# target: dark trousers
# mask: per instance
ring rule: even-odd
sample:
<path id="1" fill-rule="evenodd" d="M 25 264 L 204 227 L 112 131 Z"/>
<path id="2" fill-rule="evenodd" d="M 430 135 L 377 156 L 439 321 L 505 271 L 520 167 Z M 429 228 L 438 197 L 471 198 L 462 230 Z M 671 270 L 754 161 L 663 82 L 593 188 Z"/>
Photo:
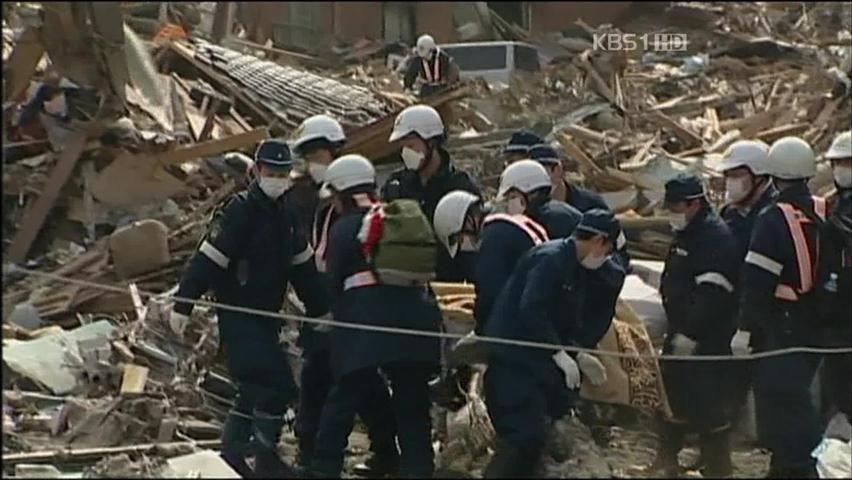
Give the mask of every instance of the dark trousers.
<path id="1" fill-rule="evenodd" d="M 431 443 L 431 423 L 428 381 L 434 370 L 433 366 L 423 364 L 395 363 L 380 367 L 389 379 L 392 392 L 391 398 L 392 414 L 395 419 L 400 450 L 400 475 L 407 477 L 431 477 L 434 466 L 434 456 Z M 376 391 L 371 381 L 377 374 L 376 368 L 367 368 L 344 375 L 331 389 L 324 405 L 316 440 L 316 448 L 311 470 L 328 477 L 339 477 L 343 466 L 344 452 L 353 426 L 355 414 L 373 401 Z"/>
<path id="2" fill-rule="evenodd" d="M 810 455 L 821 439 L 820 423 L 817 410 L 811 398 L 810 388 L 821 359 L 818 355 L 797 353 L 761 359 L 756 361 L 754 383 L 756 407 L 758 412 L 758 428 L 760 437 L 772 454 L 770 473 L 797 475 L 814 471 L 814 460 Z"/>
<path id="3" fill-rule="evenodd" d="M 541 372 L 553 373 L 549 382 L 540 375 L 531 374 L 528 367 L 514 364 L 509 361 L 491 361 L 484 378 L 485 403 L 499 440 L 512 446 L 518 453 L 518 461 L 514 473 L 518 476 L 531 476 L 545 444 L 552 421 L 567 413 L 576 397 L 575 393 L 566 388 L 555 364 L 542 364 Z"/>
<path id="4" fill-rule="evenodd" d="M 287 359 L 287 355 L 278 341 L 278 335 L 250 336 L 252 337 L 222 335 L 226 357 L 226 366 L 237 388 L 237 394 L 235 402 L 235 410 L 250 416 L 254 410 L 274 416 L 282 415 L 290 402 L 294 400 L 297 394 L 297 388 Z M 225 321 L 220 314 L 220 322 Z"/>
<path id="5" fill-rule="evenodd" d="M 319 428 L 322 410 L 329 393 L 334 385 L 329 356 L 330 352 L 327 348 L 305 349 L 304 362 L 300 377 L 301 383 L 299 406 L 296 420 L 295 433 L 299 439 L 301 454 L 309 459 L 313 453 L 317 432 Z M 394 417 L 388 414 L 392 409 L 390 395 L 384 379 L 376 371 L 374 375 L 364 375 L 363 380 L 372 390 L 371 401 L 363 405 L 357 412 L 366 425 L 371 443 L 371 451 L 379 455 L 396 455 L 395 439 L 396 427 Z"/>

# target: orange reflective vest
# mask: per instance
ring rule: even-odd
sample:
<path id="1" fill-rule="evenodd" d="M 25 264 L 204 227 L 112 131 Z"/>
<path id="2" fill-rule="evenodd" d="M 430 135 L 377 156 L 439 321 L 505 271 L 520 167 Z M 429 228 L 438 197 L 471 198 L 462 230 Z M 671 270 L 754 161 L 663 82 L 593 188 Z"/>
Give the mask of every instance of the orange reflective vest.
<path id="1" fill-rule="evenodd" d="M 799 295 L 807 293 L 813 289 L 816 274 L 815 267 L 819 260 L 819 241 L 815 247 L 815 258 L 811 255 L 804 229 L 804 225 L 814 223 L 812 219 L 808 217 L 800 210 L 788 203 L 780 202 L 776 204 L 783 214 L 792 238 L 796 255 L 799 274 L 799 284 L 797 288 L 787 284 L 778 284 L 775 293 L 776 298 L 791 301 L 798 301 Z M 821 220 L 825 221 L 827 208 L 825 199 L 813 196 L 814 212 Z"/>
<path id="2" fill-rule="evenodd" d="M 500 220 L 509 222 L 517 226 L 529 236 L 535 246 L 550 240 L 545 228 L 530 218 L 523 214 L 515 215 L 511 215 L 503 213 L 496 213 L 487 216 L 482 224 L 486 225 L 491 222 Z"/>

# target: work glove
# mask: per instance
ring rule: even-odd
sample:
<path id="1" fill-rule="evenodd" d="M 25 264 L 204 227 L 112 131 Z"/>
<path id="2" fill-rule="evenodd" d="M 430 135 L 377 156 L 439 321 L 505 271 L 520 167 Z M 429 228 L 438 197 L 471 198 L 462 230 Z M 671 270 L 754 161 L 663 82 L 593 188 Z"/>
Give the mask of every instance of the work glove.
<path id="1" fill-rule="evenodd" d="M 557 366 L 563 371 L 567 388 L 571 389 L 575 389 L 580 386 L 581 380 L 579 367 L 576 361 L 567 354 L 564 350 L 561 350 L 552 356 L 552 357 Z"/>
<path id="2" fill-rule="evenodd" d="M 577 363 L 581 372 L 595 386 L 599 386 L 607 382 L 607 378 L 606 369 L 599 359 L 595 356 L 584 352 L 582 352 L 577 355 Z"/>
<path id="3" fill-rule="evenodd" d="M 686 336 L 680 333 L 676 333 L 672 340 L 672 350 L 674 355 L 681 355 L 686 356 L 693 355 L 697 346 L 697 342 Z"/>
<path id="4" fill-rule="evenodd" d="M 182 339 L 184 335 L 185 330 L 189 322 L 190 317 L 186 315 L 174 311 L 174 309 L 170 309 L 168 315 L 168 324 L 172 331 Z"/>
<path id="5" fill-rule="evenodd" d="M 747 331 L 737 330 L 737 331 L 731 341 L 730 345 L 733 355 L 738 356 L 745 356 L 751 353 L 752 349 L 750 345 L 750 339 L 751 333 Z"/>

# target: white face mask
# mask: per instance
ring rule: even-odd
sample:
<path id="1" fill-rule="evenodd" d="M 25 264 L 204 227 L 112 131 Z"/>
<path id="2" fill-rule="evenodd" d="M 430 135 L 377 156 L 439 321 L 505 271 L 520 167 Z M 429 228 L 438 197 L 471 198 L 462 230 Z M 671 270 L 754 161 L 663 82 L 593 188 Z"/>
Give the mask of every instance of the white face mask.
<path id="1" fill-rule="evenodd" d="M 308 164 L 309 175 L 310 174 L 315 183 L 319 184 L 323 182 L 325 178 L 325 173 L 328 167 L 329 166 L 322 164 L 312 162 Z"/>
<path id="2" fill-rule="evenodd" d="M 833 167 L 833 176 L 834 180 L 838 187 L 843 188 L 852 188 L 852 168 L 848 167 Z"/>
<path id="3" fill-rule="evenodd" d="M 522 214 L 526 211 L 526 206 L 523 198 L 517 196 L 510 198 L 507 202 L 507 213 L 511 215 L 517 215 Z"/>
<path id="4" fill-rule="evenodd" d="M 290 186 L 290 180 L 287 178 L 260 177 L 258 181 L 259 188 L 269 197 L 273 199 L 276 199 L 282 195 Z"/>
<path id="5" fill-rule="evenodd" d="M 750 193 L 752 189 L 752 183 L 748 177 L 744 177 L 740 178 L 730 178 L 726 179 L 726 187 L 725 200 L 729 203 L 738 203 L 744 201 Z"/>
<path id="6" fill-rule="evenodd" d="M 418 170 L 420 167 L 422 162 L 426 155 L 414 149 L 407 147 L 403 147 L 401 152 L 401 156 L 406 168 L 410 170 Z"/>
<path id="7" fill-rule="evenodd" d="M 672 213 L 669 217 L 669 223 L 673 230 L 678 231 L 684 230 L 688 226 L 688 221 L 685 213 Z"/>
<path id="8" fill-rule="evenodd" d="M 607 255 L 601 256 L 593 254 L 589 254 L 579 262 L 583 267 L 590 270 L 595 270 L 601 268 L 604 263 L 608 260 L 609 256 Z"/>

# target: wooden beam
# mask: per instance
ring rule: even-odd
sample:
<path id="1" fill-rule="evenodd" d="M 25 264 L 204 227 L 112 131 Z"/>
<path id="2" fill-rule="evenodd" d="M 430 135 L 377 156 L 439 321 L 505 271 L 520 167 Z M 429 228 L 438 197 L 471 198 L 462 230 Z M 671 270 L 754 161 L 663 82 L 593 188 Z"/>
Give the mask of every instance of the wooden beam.
<path id="1" fill-rule="evenodd" d="M 659 125 L 671 131 L 682 141 L 688 145 L 702 145 L 702 139 L 695 133 L 679 124 L 678 122 L 659 111 L 657 111 L 649 117 Z"/>
<path id="2" fill-rule="evenodd" d="M 62 188 L 69 179 L 86 144 L 87 131 L 78 131 L 71 138 L 64 147 L 56 164 L 34 205 L 26 214 L 22 224 L 18 229 L 6 254 L 6 260 L 13 263 L 19 263 L 25 260 L 28 253 L 55 202 Z"/>
<path id="3" fill-rule="evenodd" d="M 584 54 L 578 57 L 580 67 L 585 70 L 593 85 L 596 91 L 613 105 L 618 105 L 617 99 L 607 83 L 603 79 L 588 59 L 588 55 L 584 53 Z"/>
<path id="4" fill-rule="evenodd" d="M 563 134 L 558 139 L 565 152 L 580 163 L 581 167 L 585 167 L 586 170 L 593 175 L 602 173 L 603 171 L 593 160 L 589 155 L 584 152 L 579 146 L 575 144 L 569 135 Z"/>
<path id="5" fill-rule="evenodd" d="M 221 139 L 212 140 L 187 147 L 165 152 L 155 156 L 156 160 L 162 165 L 175 165 L 202 157 L 215 155 L 232 150 L 238 149 L 250 145 L 255 144 L 269 137 L 268 131 L 264 126 L 244 133 Z"/>
<path id="6" fill-rule="evenodd" d="M 198 141 L 205 141 L 209 139 L 213 131 L 215 125 L 216 113 L 220 104 L 220 99 L 214 96 L 209 103 L 204 124 L 199 134 Z M 206 100 L 211 97 L 205 97 Z"/>
<path id="7" fill-rule="evenodd" d="M 154 443 L 124 446 L 75 449 L 67 449 L 3 454 L 2 461 L 5 465 L 14 465 L 22 463 L 52 463 L 60 460 L 69 463 L 91 463 L 96 462 L 106 456 L 125 453 L 130 454 L 140 454 L 161 453 L 165 456 L 175 456 L 190 453 L 196 448 L 219 448 L 222 440 L 202 440 L 189 442 Z"/>
<path id="8" fill-rule="evenodd" d="M 33 27 L 25 29 L 16 41 L 14 48 L 3 69 L 5 78 L 4 101 L 17 101 L 30 85 L 30 81 L 45 51 L 44 47 L 39 36 L 39 30 Z"/>

